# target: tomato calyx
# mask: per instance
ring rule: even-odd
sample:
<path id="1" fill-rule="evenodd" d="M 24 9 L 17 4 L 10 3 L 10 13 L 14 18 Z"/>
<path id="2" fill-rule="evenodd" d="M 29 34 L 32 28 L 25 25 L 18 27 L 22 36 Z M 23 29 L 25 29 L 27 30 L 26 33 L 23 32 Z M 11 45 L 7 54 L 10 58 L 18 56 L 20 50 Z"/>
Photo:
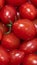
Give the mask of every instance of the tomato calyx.
<path id="1" fill-rule="evenodd" d="M 11 20 L 9 24 L 7 24 L 8 29 L 9 28 L 8 32 L 4 33 L 7 34 L 9 34 L 11 31 L 12 23 Z"/>

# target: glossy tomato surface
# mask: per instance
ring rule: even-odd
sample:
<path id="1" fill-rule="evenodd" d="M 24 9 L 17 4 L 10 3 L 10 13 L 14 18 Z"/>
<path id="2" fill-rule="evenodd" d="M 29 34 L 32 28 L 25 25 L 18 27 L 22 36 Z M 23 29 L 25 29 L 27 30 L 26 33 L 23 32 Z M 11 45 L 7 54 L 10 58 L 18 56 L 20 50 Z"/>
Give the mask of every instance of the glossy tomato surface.
<path id="1" fill-rule="evenodd" d="M 7 29 L 6 25 L 3 24 L 1 20 L 0 23 L 0 29 L 2 32 L 3 33 L 7 32 L 8 31 L 8 27 Z"/>
<path id="2" fill-rule="evenodd" d="M 5 0 L 0 0 L 0 9 L 4 6 L 5 2 Z"/>
<path id="3" fill-rule="evenodd" d="M 37 19 L 33 20 L 34 26 L 35 24 L 36 32 L 36 36 L 37 34 Z"/>
<path id="4" fill-rule="evenodd" d="M 30 3 L 28 3 L 28 2 L 20 6 L 19 11 L 22 18 L 26 18 L 31 20 L 35 19 L 36 15 L 36 10 L 34 6 Z"/>
<path id="5" fill-rule="evenodd" d="M 36 32 L 34 24 L 29 20 L 27 19 L 21 19 L 19 20 L 18 20 L 13 24 L 12 29 L 17 37 L 18 37 L 23 40 L 27 40 L 26 41 L 31 39 L 34 38 Z"/>
<path id="6" fill-rule="evenodd" d="M 0 65 L 8 65 L 9 61 L 9 56 L 7 52 L 1 47 L 0 48 Z"/>
<path id="7" fill-rule="evenodd" d="M 22 44 L 21 46 L 20 44 L 20 50 L 25 52 L 25 54 L 29 54 L 37 51 L 37 38 L 34 39 L 27 42 L 24 41 Z"/>
<path id="8" fill-rule="evenodd" d="M 24 56 L 25 55 L 24 52 L 17 50 L 13 50 L 15 51 L 10 52 L 10 57 L 11 65 L 19 65 L 23 62 Z"/>
<path id="9" fill-rule="evenodd" d="M 5 47 L 5 48 L 10 50 L 18 48 L 20 44 L 20 40 L 12 33 L 8 33 L 10 34 L 4 34 L 2 38 L 2 46 Z"/>
<path id="10" fill-rule="evenodd" d="M 29 54 L 31 55 L 26 56 L 24 59 L 23 65 L 37 65 L 37 55 L 33 54 Z"/>
<path id="11" fill-rule="evenodd" d="M 7 24 L 9 23 L 11 22 L 9 21 L 14 22 L 16 15 L 16 9 L 15 8 L 8 5 L 6 5 L 2 8 L 1 13 L 1 17 L 0 17 L 3 23 Z"/>
<path id="12" fill-rule="evenodd" d="M 21 5 L 27 1 L 28 0 L 6 0 L 6 3 L 13 6 L 17 6 L 16 7 Z"/>

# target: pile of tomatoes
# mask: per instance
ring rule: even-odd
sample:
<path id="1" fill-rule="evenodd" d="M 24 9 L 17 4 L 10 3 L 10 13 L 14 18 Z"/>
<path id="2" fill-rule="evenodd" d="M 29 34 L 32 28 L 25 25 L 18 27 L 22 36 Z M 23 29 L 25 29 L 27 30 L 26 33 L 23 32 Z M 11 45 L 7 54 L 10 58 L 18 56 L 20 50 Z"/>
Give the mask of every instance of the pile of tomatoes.
<path id="1" fill-rule="evenodd" d="M 0 0 L 0 65 L 37 65 L 37 0 Z"/>

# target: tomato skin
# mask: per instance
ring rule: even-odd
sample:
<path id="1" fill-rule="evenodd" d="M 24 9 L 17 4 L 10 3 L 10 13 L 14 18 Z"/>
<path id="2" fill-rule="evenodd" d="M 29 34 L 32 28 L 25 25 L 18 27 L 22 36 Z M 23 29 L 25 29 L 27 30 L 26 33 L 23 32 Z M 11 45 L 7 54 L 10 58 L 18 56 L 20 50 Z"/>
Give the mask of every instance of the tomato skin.
<path id="1" fill-rule="evenodd" d="M 2 8 L 1 13 L 1 17 L 0 17 L 3 23 L 7 24 L 11 22 L 10 21 L 14 22 L 16 15 L 16 9 L 15 8 L 8 5 L 6 5 Z"/>
<path id="2" fill-rule="evenodd" d="M 0 22 L 0 29 L 2 33 L 4 33 L 8 31 L 8 27 L 7 29 L 6 25 L 3 24 L 1 20 Z"/>
<path id="3" fill-rule="evenodd" d="M 30 3 L 29 4 L 28 2 L 20 6 L 19 10 L 21 17 L 25 19 L 26 18 L 32 20 L 34 20 L 36 16 L 36 10 L 34 6 Z"/>
<path id="4" fill-rule="evenodd" d="M 0 0 L 0 9 L 4 6 L 5 0 Z"/>
<path id="5" fill-rule="evenodd" d="M 21 46 L 20 44 L 20 50 L 25 52 L 25 54 L 29 54 L 37 51 L 37 38 L 36 38 L 32 40 L 27 42 L 23 42 Z"/>
<path id="6" fill-rule="evenodd" d="M 17 50 L 13 50 L 15 51 L 10 52 L 10 59 L 11 65 L 20 65 L 23 61 L 25 53 L 21 51 Z"/>
<path id="7" fill-rule="evenodd" d="M 34 26 L 35 24 L 36 32 L 36 36 L 37 34 L 37 19 L 33 20 Z"/>
<path id="8" fill-rule="evenodd" d="M 3 34 L 1 30 L 0 31 L 0 42 L 2 39 Z"/>
<path id="9" fill-rule="evenodd" d="M 9 61 L 9 56 L 7 52 L 1 47 L 0 48 L 0 65 L 8 65 Z"/>
<path id="10" fill-rule="evenodd" d="M 33 5 L 37 7 L 37 0 L 29 0 L 33 3 L 31 4 L 35 4 Z"/>
<path id="11" fill-rule="evenodd" d="M 2 38 L 2 46 L 9 50 L 15 49 L 19 47 L 20 44 L 20 40 L 12 33 L 8 33 L 10 34 L 4 34 Z"/>
<path id="12" fill-rule="evenodd" d="M 31 55 L 26 56 L 24 59 L 23 65 L 37 65 L 37 55 L 33 54 L 29 54 Z"/>
<path id="13" fill-rule="evenodd" d="M 6 3 L 10 5 L 18 7 L 19 6 L 27 1 L 28 0 L 6 0 Z"/>
<path id="14" fill-rule="evenodd" d="M 20 38 L 21 39 L 26 41 L 31 39 L 34 38 L 34 37 L 36 33 L 35 26 L 34 25 L 30 20 L 26 19 L 23 19 L 19 20 L 15 22 L 14 23 L 12 27 L 12 29 L 16 36 Z"/>

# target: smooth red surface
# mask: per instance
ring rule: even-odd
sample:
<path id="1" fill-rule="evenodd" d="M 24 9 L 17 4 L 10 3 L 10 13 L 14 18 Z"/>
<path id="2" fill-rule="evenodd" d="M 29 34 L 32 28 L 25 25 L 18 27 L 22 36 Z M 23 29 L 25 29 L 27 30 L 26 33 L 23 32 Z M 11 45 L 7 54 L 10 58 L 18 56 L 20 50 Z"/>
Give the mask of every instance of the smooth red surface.
<path id="1" fill-rule="evenodd" d="M 33 5 L 33 4 L 27 2 L 27 3 L 24 4 L 20 6 L 19 11 L 22 18 L 30 19 L 31 20 L 35 19 L 36 15 L 36 10 L 34 6 Z"/>
<path id="2" fill-rule="evenodd" d="M 16 7 L 21 5 L 27 1 L 28 0 L 6 0 L 6 3 L 10 5 L 16 6 Z"/>
<path id="3" fill-rule="evenodd" d="M 5 0 L 0 0 L 0 9 L 4 6 Z"/>
<path id="4" fill-rule="evenodd" d="M 12 50 L 14 51 L 10 52 L 10 57 L 11 65 L 19 65 L 23 62 L 24 56 L 25 55 L 24 52 L 17 50 Z"/>
<path id="5" fill-rule="evenodd" d="M 2 38 L 3 34 L 1 30 L 0 31 L 0 40 L 2 40 Z"/>
<path id="6" fill-rule="evenodd" d="M 31 39 L 34 38 L 36 32 L 34 24 L 29 20 L 27 19 L 21 19 L 23 20 L 18 20 L 15 22 L 14 23 L 12 27 L 13 32 L 17 35 L 16 36 L 23 40 L 27 40 L 26 41 Z"/>
<path id="7" fill-rule="evenodd" d="M 23 42 L 21 46 L 20 44 L 20 50 L 25 52 L 25 54 L 29 54 L 37 51 L 37 38 L 36 38 L 32 40 L 27 42 Z"/>
<path id="8" fill-rule="evenodd" d="M 24 59 L 23 65 L 37 65 L 37 55 L 33 54 L 26 56 Z"/>
<path id="9" fill-rule="evenodd" d="M 37 34 L 37 20 L 36 18 L 33 22 L 35 26 L 36 30 L 36 36 Z"/>
<path id="10" fill-rule="evenodd" d="M 8 31 L 8 27 L 7 29 L 6 25 L 3 24 L 1 20 L 0 22 L 0 29 L 2 33 L 4 33 Z"/>
<path id="11" fill-rule="evenodd" d="M 4 34 L 2 38 L 2 46 L 6 48 L 7 49 L 12 50 L 18 48 L 20 44 L 20 40 L 12 33 L 8 33 L 10 34 Z"/>
<path id="12" fill-rule="evenodd" d="M 1 18 L 2 22 L 6 24 L 10 23 L 11 22 L 9 21 L 14 22 L 16 15 L 16 9 L 15 8 L 8 5 L 6 5 L 2 8 L 1 13 Z"/>
<path id="13" fill-rule="evenodd" d="M 8 65 L 9 61 L 9 56 L 7 52 L 1 47 L 0 48 L 0 65 Z"/>
<path id="14" fill-rule="evenodd" d="M 34 4 L 37 8 L 37 0 L 30 0 L 32 4 Z"/>

